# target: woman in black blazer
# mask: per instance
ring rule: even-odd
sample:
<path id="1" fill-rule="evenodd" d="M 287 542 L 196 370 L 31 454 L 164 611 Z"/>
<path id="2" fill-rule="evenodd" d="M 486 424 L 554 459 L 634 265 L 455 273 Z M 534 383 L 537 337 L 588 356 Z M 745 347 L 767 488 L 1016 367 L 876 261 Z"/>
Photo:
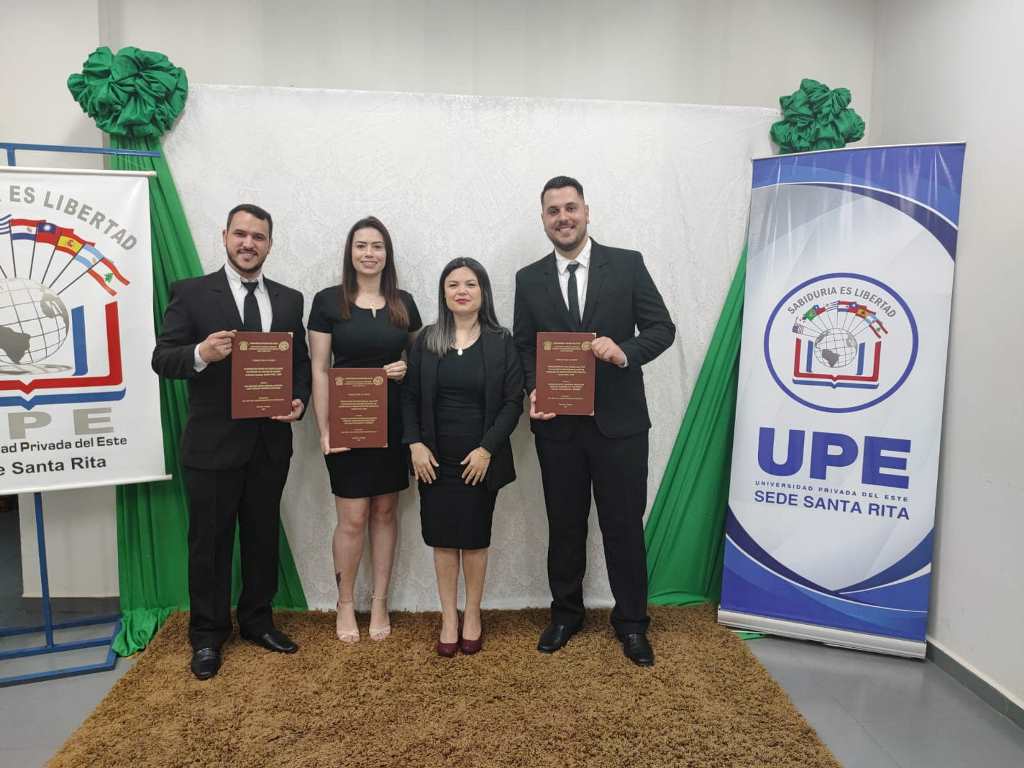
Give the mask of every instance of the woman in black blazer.
<path id="1" fill-rule="evenodd" d="M 458 649 L 467 655 L 481 650 L 483 632 L 480 614 L 496 491 L 516 478 L 509 438 L 522 412 L 523 371 L 511 334 L 497 323 L 489 279 L 483 265 L 471 258 L 457 258 L 444 267 L 439 284 L 438 320 L 420 334 L 409 356 L 408 369 L 402 393 L 404 442 L 410 446 L 412 469 L 419 483 L 423 539 L 433 550 L 442 614 L 442 627 L 436 651 L 443 656 L 454 656 Z M 457 597 L 460 561 L 467 591 L 463 626 L 458 626 Z"/>

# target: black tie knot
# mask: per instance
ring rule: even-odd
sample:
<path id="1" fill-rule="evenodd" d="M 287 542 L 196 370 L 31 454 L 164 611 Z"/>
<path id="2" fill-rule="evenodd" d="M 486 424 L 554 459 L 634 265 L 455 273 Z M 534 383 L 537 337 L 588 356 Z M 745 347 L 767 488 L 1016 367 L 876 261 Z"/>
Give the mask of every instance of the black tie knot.
<path id="1" fill-rule="evenodd" d="M 251 296 L 259 285 L 258 281 L 247 282 L 246 280 L 242 282 L 243 287 L 247 290 Z"/>
<path id="2" fill-rule="evenodd" d="M 574 262 L 567 265 L 567 269 L 571 275 L 574 274 L 580 265 Z"/>

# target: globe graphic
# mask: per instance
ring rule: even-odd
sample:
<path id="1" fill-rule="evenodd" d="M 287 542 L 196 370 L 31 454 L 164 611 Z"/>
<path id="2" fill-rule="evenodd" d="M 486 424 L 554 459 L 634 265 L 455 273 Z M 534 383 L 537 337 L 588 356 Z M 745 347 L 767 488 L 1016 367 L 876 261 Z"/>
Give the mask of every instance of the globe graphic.
<path id="1" fill-rule="evenodd" d="M 53 292 L 36 282 L 21 278 L 0 279 L 0 363 L 18 364 L 39 363 L 48 358 L 58 351 L 68 336 L 69 324 L 68 310 L 62 300 Z"/>
<path id="2" fill-rule="evenodd" d="M 814 355 L 819 362 L 830 368 L 841 368 L 850 364 L 857 357 L 858 344 L 853 334 L 845 330 L 837 328 L 832 328 L 820 334 L 815 340 Z"/>

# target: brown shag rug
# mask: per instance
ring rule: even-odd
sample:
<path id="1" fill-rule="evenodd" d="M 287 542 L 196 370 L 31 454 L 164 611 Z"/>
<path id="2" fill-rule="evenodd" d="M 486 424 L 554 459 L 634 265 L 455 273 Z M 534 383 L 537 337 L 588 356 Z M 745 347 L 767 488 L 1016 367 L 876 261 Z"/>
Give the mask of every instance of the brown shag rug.
<path id="1" fill-rule="evenodd" d="M 716 624 L 711 606 L 652 609 L 651 638 L 658 658 L 655 668 L 641 669 L 626 661 L 607 622 L 608 611 L 590 611 L 586 628 L 561 651 L 549 656 L 535 651 L 536 640 L 547 619 L 546 610 L 484 611 L 485 648 L 476 656 L 441 659 L 434 652 L 439 614 L 392 613 L 393 636 L 380 643 L 366 639 L 366 616 L 360 616 L 364 639 L 354 646 L 342 645 L 334 636 L 334 613 L 281 613 L 276 622 L 301 645 L 297 655 L 273 654 L 235 638 L 224 647 L 224 666 L 213 680 L 197 682 L 188 671 L 187 615 L 173 615 L 148 648 L 49 764 L 55 768 L 75 766 L 274 766 L 279 768 L 429 766 L 495 767 L 576 766 L 771 767 L 838 768 L 839 764 L 740 639 Z"/>

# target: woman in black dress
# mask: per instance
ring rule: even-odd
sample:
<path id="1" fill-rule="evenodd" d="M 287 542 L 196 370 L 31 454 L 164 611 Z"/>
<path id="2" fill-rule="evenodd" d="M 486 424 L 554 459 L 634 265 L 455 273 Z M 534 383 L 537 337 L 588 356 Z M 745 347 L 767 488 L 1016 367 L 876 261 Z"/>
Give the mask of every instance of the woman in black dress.
<path id="1" fill-rule="evenodd" d="M 313 372 L 313 397 L 321 443 L 336 504 L 337 524 L 333 537 L 333 555 L 338 591 L 336 630 L 339 640 L 351 643 L 360 639 L 353 604 L 354 585 L 363 549 L 365 528 L 369 528 L 373 576 L 369 637 L 380 641 L 390 634 L 387 598 L 397 535 L 396 513 L 398 492 L 408 487 L 408 450 L 402 443 L 400 384 L 406 373 L 406 363 L 402 357 L 421 321 L 411 294 L 399 290 L 391 237 L 382 223 L 373 216 L 356 222 L 347 236 L 342 269 L 342 284 L 321 290 L 314 298 L 308 324 Z M 331 448 L 329 442 L 328 401 L 328 369 L 332 367 L 384 368 L 388 376 L 388 447 L 359 449 Z"/>
<path id="2" fill-rule="evenodd" d="M 483 631 L 480 614 L 494 506 L 498 489 L 516 478 L 509 438 L 522 412 L 524 378 L 518 353 L 509 332 L 497 323 L 489 280 L 484 267 L 470 257 L 452 260 L 440 275 L 438 321 L 425 329 L 410 351 L 408 374 L 402 393 L 404 440 L 410 447 L 412 467 L 420 486 L 422 531 L 425 543 L 434 548 L 434 560 L 442 612 L 442 627 L 436 651 L 443 656 L 453 656 L 459 649 L 468 654 L 481 650 Z M 460 560 L 466 588 L 464 623 L 459 627 L 457 600 Z"/>

